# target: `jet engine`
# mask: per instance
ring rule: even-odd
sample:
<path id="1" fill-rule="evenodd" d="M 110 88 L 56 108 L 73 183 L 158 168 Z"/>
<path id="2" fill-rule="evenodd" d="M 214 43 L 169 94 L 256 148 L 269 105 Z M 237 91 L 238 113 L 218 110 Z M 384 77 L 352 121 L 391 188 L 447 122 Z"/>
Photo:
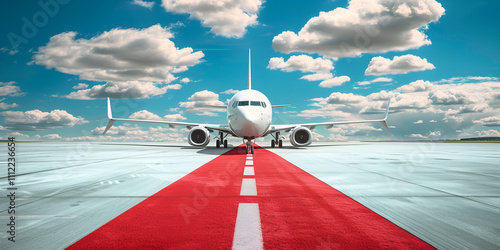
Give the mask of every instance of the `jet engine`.
<path id="1" fill-rule="evenodd" d="M 191 129 L 188 136 L 188 141 L 190 145 L 198 147 L 205 147 L 210 141 L 210 136 L 209 132 L 206 128 L 199 126 L 198 126 Z"/>
<path id="2" fill-rule="evenodd" d="M 297 147 L 310 145 L 312 141 L 312 134 L 310 130 L 308 128 L 304 127 L 298 127 L 293 129 L 290 133 L 290 140 L 291 144 Z"/>

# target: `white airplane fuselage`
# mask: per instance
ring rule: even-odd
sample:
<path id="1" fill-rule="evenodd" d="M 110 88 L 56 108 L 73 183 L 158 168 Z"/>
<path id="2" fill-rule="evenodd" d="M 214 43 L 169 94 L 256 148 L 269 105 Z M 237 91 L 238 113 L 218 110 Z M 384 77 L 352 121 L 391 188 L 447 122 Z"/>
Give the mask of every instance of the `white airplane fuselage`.
<path id="1" fill-rule="evenodd" d="M 230 128 L 237 136 L 247 139 L 254 139 L 259 137 L 266 133 L 271 125 L 272 117 L 272 109 L 271 104 L 267 97 L 259 91 L 248 89 L 237 92 L 231 99 L 227 108 L 227 117 Z"/>

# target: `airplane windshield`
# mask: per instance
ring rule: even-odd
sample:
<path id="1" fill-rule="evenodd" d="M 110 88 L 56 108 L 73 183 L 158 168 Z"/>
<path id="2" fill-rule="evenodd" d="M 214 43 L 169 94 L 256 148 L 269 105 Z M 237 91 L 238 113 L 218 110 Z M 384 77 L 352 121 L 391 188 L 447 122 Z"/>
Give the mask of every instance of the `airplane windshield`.
<path id="1" fill-rule="evenodd" d="M 234 107 L 236 106 L 237 103 L 237 106 L 260 106 L 266 108 L 266 106 L 265 102 L 255 101 L 238 101 L 240 102 L 235 102 Z"/>

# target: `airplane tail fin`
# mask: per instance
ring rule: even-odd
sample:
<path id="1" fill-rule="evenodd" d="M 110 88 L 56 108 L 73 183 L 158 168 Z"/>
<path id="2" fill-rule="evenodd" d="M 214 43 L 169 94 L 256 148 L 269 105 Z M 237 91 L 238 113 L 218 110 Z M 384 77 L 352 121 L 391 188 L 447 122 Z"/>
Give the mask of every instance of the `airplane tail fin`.
<path id="1" fill-rule="evenodd" d="M 248 89 L 251 89 L 251 49 L 249 49 L 249 56 L 248 71 Z"/>
<path id="2" fill-rule="evenodd" d="M 106 128 L 105 129 L 103 133 L 103 135 L 109 130 L 114 123 L 115 121 L 112 116 L 112 114 L 110 102 L 110 98 L 108 96 L 107 101 L 107 107 L 108 117 L 109 121 Z"/>

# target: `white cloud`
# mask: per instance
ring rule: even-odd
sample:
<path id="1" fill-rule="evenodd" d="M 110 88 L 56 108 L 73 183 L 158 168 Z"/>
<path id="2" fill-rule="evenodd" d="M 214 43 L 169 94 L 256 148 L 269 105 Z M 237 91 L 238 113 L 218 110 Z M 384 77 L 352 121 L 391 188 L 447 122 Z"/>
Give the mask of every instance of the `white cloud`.
<path id="1" fill-rule="evenodd" d="M 316 74 L 305 75 L 300 78 L 308 81 L 320 81 L 329 79 L 333 78 L 333 74 L 331 73 L 314 73 Z"/>
<path id="2" fill-rule="evenodd" d="M 217 1 L 205 0 L 162 0 L 162 5 L 166 11 L 181 14 L 189 14 L 190 18 L 200 20 L 203 26 L 211 28 L 211 32 L 217 35 L 232 38 L 241 38 L 246 32 L 248 26 L 258 25 L 257 14 L 262 4 L 261 0 L 221 0 Z"/>
<path id="3" fill-rule="evenodd" d="M 441 4 L 433 0 L 408 0 L 403 3 L 399 0 L 350 0 L 347 8 L 340 8 L 327 12 L 320 12 L 319 16 L 311 18 L 299 32 L 285 31 L 273 38 L 273 48 L 278 51 L 286 53 L 299 52 L 316 53 L 330 57 L 352 57 L 366 53 L 376 53 L 392 51 L 402 51 L 431 44 L 431 42 L 424 33 L 425 29 L 429 23 L 438 21 L 445 11 Z"/>
<path id="4" fill-rule="evenodd" d="M 235 94 L 239 92 L 239 90 L 230 89 L 225 91 L 220 93 L 221 94 Z"/>
<path id="5" fill-rule="evenodd" d="M 299 55 L 297 56 L 292 56 L 286 61 L 281 57 L 275 57 L 270 59 L 268 66 L 269 69 L 278 69 L 287 72 L 297 71 L 306 72 L 311 72 L 315 74 L 305 75 L 300 78 L 309 81 L 322 81 L 318 86 L 328 88 L 335 86 L 339 86 L 346 82 L 351 80 L 348 76 L 344 76 L 334 77 L 330 71 L 334 69 L 333 62 L 331 59 L 317 58 L 315 59 L 309 56 L 305 55 Z"/>
<path id="6" fill-rule="evenodd" d="M 174 84 L 166 85 L 156 82 L 128 81 L 130 82 L 108 82 L 102 85 L 95 85 L 88 89 L 84 89 L 73 92 L 63 97 L 71 99 L 87 100 L 100 99 L 109 97 L 115 99 L 145 98 L 164 94 L 170 89 L 178 90 L 183 86 L 179 84 Z"/>
<path id="7" fill-rule="evenodd" d="M 372 58 L 370 62 L 368 67 L 365 72 L 365 75 L 376 75 L 399 74 L 405 74 L 409 72 L 421 71 L 428 70 L 436 68 L 424 58 L 425 59 L 409 54 L 407 55 L 399 56 L 395 56 L 392 61 L 389 59 L 382 57 L 376 57 Z"/>
<path id="8" fill-rule="evenodd" d="M 379 119 L 383 116 L 387 99 L 391 100 L 390 112 L 388 123 L 397 127 L 396 131 L 391 131 L 397 138 L 407 138 L 412 134 L 419 134 L 430 138 L 434 137 L 447 138 L 458 138 L 459 134 L 456 130 L 466 131 L 476 125 L 493 126 L 500 125 L 497 114 L 500 113 L 500 103 L 495 94 L 500 91 L 500 82 L 490 82 L 492 81 L 467 83 L 443 84 L 433 84 L 427 81 L 420 80 L 388 91 L 384 90 L 365 96 L 357 94 L 334 92 L 325 97 L 313 98 L 309 108 L 298 112 L 297 116 L 309 118 L 317 117 L 330 119 L 334 121 L 372 119 Z"/>
<path id="9" fill-rule="evenodd" d="M 146 110 L 142 110 L 134 113 L 129 116 L 130 119 L 134 119 L 151 120 L 161 120 L 161 118 L 157 115 Z"/>
<path id="10" fill-rule="evenodd" d="M 57 110 L 57 109 L 50 112 L 43 112 L 39 110 L 34 110 L 22 112 L 23 111 L 4 111 L 0 113 L 0 114 L 4 116 L 4 124 L 7 129 L 12 130 L 27 130 L 31 131 L 36 130 L 40 130 L 64 127 L 72 127 L 78 124 L 89 123 L 84 118 L 80 117 L 75 117 L 64 110 Z"/>
<path id="11" fill-rule="evenodd" d="M 496 130 L 488 130 L 486 131 L 477 131 L 475 132 L 478 137 L 500 137 L 500 132 Z"/>
<path id="12" fill-rule="evenodd" d="M 489 117 L 485 117 L 475 121 L 473 122 L 476 123 L 481 124 L 481 125 L 490 127 L 499 126 L 500 126 L 500 116 L 491 116 Z"/>
<path id="13" fill-rule="evenodd" d="M 420 134 L 410 134 L 409 137 L 411 138 L 424 139 L 429 137 L 425 136 L 424 136 Z"/>
<path id="14" fill-rule="evenodd" d="M 79 83 L 71 88 L 76 89 L 84 89 L 89 87 L 89 85 L 84 83 Z"/>
<path id="15" fill-rule="evenodd" d="M 375 132 L 380 132 L 383 130 L 380 128 L 376 128 L 370 124 L 352 124 L 348 125 L 341 125 L 335 126 L 329 129 L 328 130 L 342 136 L 359 136 L 364 137 L 369 135 L 370 133 Z"/>
<path id="16" fill-rule="evenodd" d="M 476 82 L 482 82 L 497 81 L 500 79 L 497 77 L 492 77 L 472 76 L 468 76 L 466 77 L 454 77 L 447 79 L 443 79 L 439 81 L 433 82 L 434 83 L 446 83 L 455 84 L 459 83 Z"/>
<path id="17" fill-rule="evenodd" d="M 120 81 L 124 82 L 133 81 L 155 82 L 168 83 L 176 79 L 173 74 L 185 71 L 190 67 L 198 64 L 204 55 L 201 51 L 193 52 L 192 48 L 188 47 L 179 49 L 170 39 L 174 36 L 168 29 L 157 24 L 145 29 L 124 29 L 116 28 L 89 39 L 80 38 L 76 39 L 76 32 L 65 32 L 51 37 L 48 44 L 39 48 L 34 57 L 34 63 L 45 66 L 67 74 L 78 75 L 81 79 L 97 81 Z"/>
<path id="18" fill-rule="evenodd" d="M 9 133 L 7 137 L 15 137 L 17 141 L 18 140 L 27 140 L 31 137 L 29 135 L 23 134 L 19 132 L 11 132 L 13 133 Z"/>
<path id="19" fill-rule="evenodd" d="M 188 119 L 180 114 L 168 114 L 170 115 L 166 115 L 162 118 L 169 121 L 171 121 L 186 120 Z"/>
<path id="20" fill-rule="evenodd" d="M 18 106 L 19 105 L 15 103 L 11 104 L 10 104 L 3 102 L 6 98 L 1 98 L 0 101 L 0 109 L 5 109 L 3 110 L 13 108 Z"/>
<path id="21" fill-rule="evenodd" d="M 306 72 L 323 73 L 327 73 L 334 69 L 333 62 L 329 59 L 317 58 L 315 59 L 309 56 L 305 55 L 300 55 L 296 56 L 292 56 L 286 61 L 281 57 L 275 57 L 270 59 L 268 66 L 269 69 L 279 69 L 283 71 L 289 72 L 296 71 Z"/>
<path id="22" fill-rule="evenodd" d="M 106 127 L 97 127 L 91 131 L 91 136 L 74 137 L 64 138 L 65 141 L 141 141 L 164 142 L 162 141 L 175 142 L 187 142 L 187 129 L 171 128 L 167 126 L 163 126 L 144 128 L 137 125 L 123 124 L 125 125 L 116 125 L 110 128 L 106 135 L 101 135 Z"/>
<path id="23" fill-rule="evenodd" d="M 159 116 L 153 113 L 146 110 L 140 110 L 142 111 L 138 111 L 130 115 L 129 118 L 133 119 L 152 120 L 166 120 L 171 121 L 184 120 L 188 119 L 179 114 L 172 114 L 166 115 L 162 118 Z"/>
<path id="24" fill-rule="evenodd" d="M 379 77 L 377 78 L 376 78 L 372 80 L 368 81 L 364 81 L 358 82 L 358 85 L 368 85 L 372 83 L 385 82 L 392 82 L 392 78 L 383 77 Z"/>
<path id="25" fill-rule="evenodd" d="M 183 83 L 188 83 L 192 81 L 188 78 L 186 77 L 183 78 L 179 81 Z"/>
<path id="26" fill-rule="evenodd" d="M 48 134 L 41 137 L 43 138 L 51 140 L 58 140 L 63 138 L 57 134 Z"/>
<path id="27" fill-rule="evenodd" d="M 416 81 L 411 83 L 407 85 L 404 85 L 396 89 L 395 91 L 408 92 L 420 92 L 430 90 L 433 85 L 428 81 L 418 80 Z"/>
<path id="28" fill-rule="evenodd" d="M 13 97 L 18 96 L 22 96 L 25 94 L 21 92 L 20 87 L 15 85 L 17 83 L 13 81 L 9 81 L 11 82 L 0 82 L 0 96 L 11 96 Z"/>
<path id="29" fill-rule="evenodd" d="M 432 131 L 428 133 L 428 137 L 440 137 L 441 135 L 441 131 Z"/>
<path id="30" fill-rule="evenodd" d="M 133 0 L 132 3 L 132 4 L 137 5 L 143 7 L 144 7 L 151 10 L 155 4 L 155 2 L 153 1 L 151 2 L 139 0 Z"/>
<path id="31" fill-rule="evenodd" d="M 335 86 L 339 86 L 346 82 L 350 81 L 350 77 L 346 76 L 338 76 L 340 77 L 336 77 L 322 81 L 319 86 L 322 87 L 329 88 Z"/>
<path id="32" fill-rule="evenodd" d="M 186 108 L 186 112 L 195 113 L 202 115 L 213 116 L 217 116 L 216 112 L 222 112 L 222 110 L 218 110 L 214 108 L 206 107 L 207 105 L 220 106 L 224 105 L 224 103 L 218 99 L 219 95 L 213 92 L 207 90 L 203 90 L 195 93 L 190 97 L 188 102 L 180 102 L 180 107 Z"/>
<path id="33" fill-rule="evenodd" d="M 333 92 L 335 93 L 330 94 L 330 96 L 325 99 L 324 98 L 325 103 L 330 104 L 339 104 L 358 103 L 365 100 L 364 99 L 362 96 L 355 95 L 351 93 L 346 94 L 337 92 Z"/>

